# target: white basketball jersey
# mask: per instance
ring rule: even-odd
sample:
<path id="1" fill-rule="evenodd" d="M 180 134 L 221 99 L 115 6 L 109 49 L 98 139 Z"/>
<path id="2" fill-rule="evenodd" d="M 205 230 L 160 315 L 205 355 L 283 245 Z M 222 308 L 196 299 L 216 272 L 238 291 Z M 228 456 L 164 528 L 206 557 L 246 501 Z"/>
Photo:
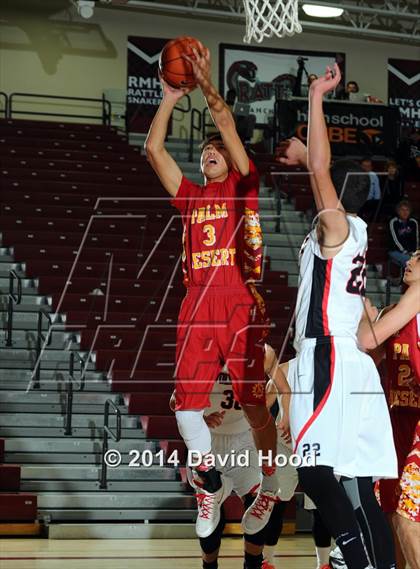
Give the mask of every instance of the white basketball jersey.
<path id="1" fill-rule="evenodd" d="M 367 235 L 365 222 L 357 217 L 346 215 L 349 226 L 349 235 L 339 253 L 333 259 L 325 259 L 322 255 L 315 228 L 305 239 L 300 252 L 299 273 L 299 285 L 296 308 L 296 331 L 294 347 L 298 352 L 301 341 L 306 338 L 318 338 L 327 336 L 348 337 L 356 339 L 357 330 L 362 315 L 366 286 L 366 265 Z"/>
<path id="2" fill-rule="evenodd" d="M 218 377 L 213 387 L 210 397 L 210 407 L 205 410 L 205 416 L 215 412 L 225 412 L 222 424 L 215 428 L 210 429 L 211 433 L 217 435 L 236 435 L 248 431 L 250 426 L 244 415 L 242 408 L 237 401 L 235 401 L 230 377 L 225 367 Z"/>

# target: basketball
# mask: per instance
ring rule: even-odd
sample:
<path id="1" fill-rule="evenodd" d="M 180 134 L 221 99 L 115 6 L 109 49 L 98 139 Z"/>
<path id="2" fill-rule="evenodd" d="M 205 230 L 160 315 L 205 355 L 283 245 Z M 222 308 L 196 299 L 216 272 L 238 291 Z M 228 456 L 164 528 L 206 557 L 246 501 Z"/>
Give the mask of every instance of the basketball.
<path id="1" fill-rule="evenodd" d="M 198 40 L 189 36 L 182 36 L 172 40 L 165 45 L 161 53 L 159 63 L 159 69 L 164 80 L 171 86 L 175 88 L 194 88 L 196 84 L 191 64 L 183 57 L 185 55 L 194 58 L 193 48 L 199 49 Z"/>

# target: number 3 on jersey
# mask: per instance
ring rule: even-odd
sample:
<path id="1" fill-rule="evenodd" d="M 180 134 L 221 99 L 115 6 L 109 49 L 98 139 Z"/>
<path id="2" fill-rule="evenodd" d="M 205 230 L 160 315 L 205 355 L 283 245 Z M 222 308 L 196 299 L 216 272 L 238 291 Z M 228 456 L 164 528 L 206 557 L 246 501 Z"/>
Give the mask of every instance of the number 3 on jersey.
<path id="1" fill-rule="evenodd" d="M 207 238 L 203 240 L 203 244 L 207 245 L 208 246 L 214 245 L 216 241 L 215 230 L 214 226 L 210 224 L 206 224 L 203 228 L 203 231 L 207 234 Z"/>
<path id="2" fill-rule="evenodd" d="M 241 407 L 239 403 L 235 400 L 234 399 L 233 390 L 224 390 L 223 393 L 226 397 L 226 399 L 225 400 L 221 402 L 221 407 L 226 410 L 232 409 L 232 407 L 236 410 L 241 410 Z"/>
<path id="3" fill-rule="evenodd" d="M 356 294 L 364 297 L 366 292 L 366 260 L 365 256 L 360 254 L 355 257 L 352 261 L 353 265 L 357 265 L 351 270 L 349 281 L 347 282 L 346 291 L 351 294 Z"/>

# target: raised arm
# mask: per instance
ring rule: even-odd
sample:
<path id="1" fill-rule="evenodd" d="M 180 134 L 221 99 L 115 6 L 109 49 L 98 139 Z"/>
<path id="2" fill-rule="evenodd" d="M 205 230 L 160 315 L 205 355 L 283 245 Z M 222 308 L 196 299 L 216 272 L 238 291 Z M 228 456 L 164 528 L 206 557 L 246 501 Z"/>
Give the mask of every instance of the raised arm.
<path id="1" fill-rule="evenodd" d="M 391 336 L 404 327 L 420 310 L 420 295 L 416 286 L 410 286 L 395 306 L 384 314 L 379 320 L 375 321 L 368 317 L 363 318 L 360 323 L 358 333 L 358 341 L 360 346 L 366 350 L 374 350 L 384 342 Z M 367 309 L 367 316 L 369 316 L 369 309 Z"/>
<path id="2" fill-rule="evenodd" d="M 225 146 L 231 157 L 235 167 L 243 177 L 249 175 L 249 160 L 244 147 L 236 129 L 235 121 L 230 109 L 213 84 L 211 79 L 210 62 L 210 51 L 199 42 L 199 50 L 193 49 L 195 57 L 194 59 L 184 56 L 191 64 L 193 68 L 196 80 L 202 91 L 204 96 L 214 123 L 221 135 Z"/>
<path id="3" fill-rule="evenodd" d="M 166 149 L 164 145 L 168 126 L 174 107 L 179 99 L 186 94 L 187 90 L 174 89 L 161 79 L 163 93 L 163 97 L 160 105 L 151 125 L 144 145 L 148 161 L 156 173 L 165 189 L 173 196 L 175 196 L 180 185 L 183 175 L 181 170 L 175 161 Z"/>
<path id="4" fill-rule="evenodd" d="M 323 109 L 323 98 L 326 93 L 334 90 L 339 83 L 341 78 L 340 69 L 336 63 L 332 71 L 328 66 L 325 75 L 312 82 L 309 94 L 308 148 L 308 169 L 311 174 L 312 182 L 311 184 L 318 212 L 320 213 L 319 224 L 321 245 L 325 247 L 335 247 L 346 239 L 348 232 L 348 226 L 344 210 L 339 200 L 330 175 L 331 153 L 326 124 Z"/>

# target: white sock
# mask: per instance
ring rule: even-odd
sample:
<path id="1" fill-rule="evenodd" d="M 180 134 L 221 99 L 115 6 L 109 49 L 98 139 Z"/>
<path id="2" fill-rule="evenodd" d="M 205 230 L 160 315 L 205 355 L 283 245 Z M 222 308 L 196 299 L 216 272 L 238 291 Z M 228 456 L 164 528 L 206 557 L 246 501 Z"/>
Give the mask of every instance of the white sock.
<path id="1" fill-rule="evenodd" d="M 317 569 L 318 569 L 324 565 L 326 565 L 329 563 L 330 547 L 316 547 L 317 565 Z"/>
<path id="2" fill-rule="evenodd" d="M 273 564 L 274 564 L 274 558 L 276 547 L 275 545 L 265 545 L 264 548 L 263 552 L 264 558 L 268 563 Z"/>
<path id="3" fill-rule="evenodd" d="M 202 456 L 209 453 L 211 450 L 211 434 L 208 426 L 203 418 L 204 410 L 193 411 L 191 410 L 181 410 L 175 412 L 179 431 L 189 451 L 198 451 Z"/>

